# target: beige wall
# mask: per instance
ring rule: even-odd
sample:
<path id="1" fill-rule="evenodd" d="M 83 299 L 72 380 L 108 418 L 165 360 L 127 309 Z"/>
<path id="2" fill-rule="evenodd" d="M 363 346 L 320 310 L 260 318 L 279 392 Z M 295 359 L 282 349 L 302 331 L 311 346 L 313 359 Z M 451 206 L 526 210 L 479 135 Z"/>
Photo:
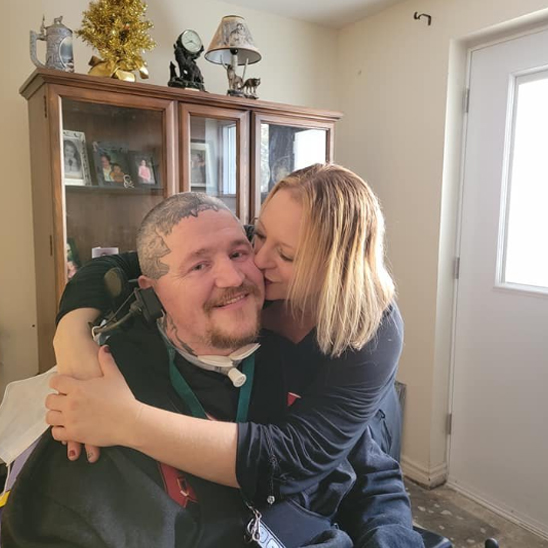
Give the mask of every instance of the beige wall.
<path id="1" fill-rule="evenodd" d="M 2 168 L 0 197 L 0 394 L 7 382 L 34 374 L 38 370 L 35 320 L 34 267 L 27 108 L 25 100 L 18 95 L 18 89 L 33 69 L 28 52 L 29 30 L 39 30 L 42 14 L 46 14 L 46 24 L 50 24 L 55 16 L 64 15 L 64 23 L 74 29 L 80 26 L 82 12 L 88 5 L 87 0 L 1 0 L 0 19 L 4 23 L 1 35 L 0 62 L 2 69 L 2 84 L 0 88 L 0 149 Z M 330 67 L 335 67 L 336 45 L 336 31 L 215 1 L 183 2 L 173 0 L 149 1 L 148 17 L 156 24 L 152 32 L 159 46 L 147 56 L 153 84 L 165 84 L 169 77 L 169 63 L 173 56 L 172 44 L 180 32 L 186 28 L 196 29 L 207 47 L 222 16 L 236 13 L 245 17 L 264 58 L 261 62 L 248 68 L 247 76 L 261 76 L 262 82 L 259 92 L 262 99 L 323 108 L 336 109 L 336 88 L 334 79 L 328 77 Z M 208 91 L 225 94 L 227 88 L 226 75 L 222 67 L 210 64 L 202 58 L 200 62 Z M 76 72 L 87 72 L 87 61 L 93 52 L 77 38 L 75 44 Z"/>
<path id="2" fill-rule="evenodd" d="M 424 0 L 419 3 L 408 1 L 343 29 L 339 36 L 340 109 L 346 114 L 338 130 L 336 158 L 369 180 L 381 198 L 387 219 L 389 256 L 399 289 L 399 301 L 406 324 L 406 341 L 399 378 L 408 385 L 403 452 L 404 469 L 414 478 L 430 484 L 443 480 L 446 466 L 446 417 L 449 395 L 451 327 L 454 284 L 452 278 L 456 236 L 462 106 L 466 60 L 465 40 L 484 36 L 503 27 L 515 27 L 547 16 L 548 0 Z M 429 28 L 424 21 L 415 21 L 412 16 L 417 9 L 432 15 L 432 24 Z"/>

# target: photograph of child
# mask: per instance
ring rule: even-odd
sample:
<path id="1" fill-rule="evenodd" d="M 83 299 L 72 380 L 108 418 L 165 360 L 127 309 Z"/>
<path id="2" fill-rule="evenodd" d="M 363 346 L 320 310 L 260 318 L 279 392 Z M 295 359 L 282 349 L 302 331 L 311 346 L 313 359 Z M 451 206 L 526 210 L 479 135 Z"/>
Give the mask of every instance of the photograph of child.
<path id="1" fill-rule="evenodd" d="M 83 132 L 64 130 L 63 135 L 62 160 L 64 184 L 71 186 L 78 186 L 91 185 L 91 178 L 89 168 L 85 138 L 85 134 Z"/>
<path id="2" fill-rule="evenodd" d="M 139 186 L 151 188 L 161 188 L 158 165 L 156 158 L 153 152 L 139 151 L 130 151 L 129 154 L 131 166 L 135 179 Z"/>
<path id="3" fill-rule="evenodd" d="M 135 188 L 130 173 L 127 148 L 120 145 L 94 141 L 93 147 L 97 178 L 99 186 L 106 186 L 124 188 Z"/>

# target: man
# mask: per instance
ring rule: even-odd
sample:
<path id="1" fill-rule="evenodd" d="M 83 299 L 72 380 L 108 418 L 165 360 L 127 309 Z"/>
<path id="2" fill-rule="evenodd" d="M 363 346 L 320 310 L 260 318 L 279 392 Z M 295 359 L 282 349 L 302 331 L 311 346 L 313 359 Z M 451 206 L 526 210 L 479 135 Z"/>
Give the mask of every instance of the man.
<path id="1" fill-rule="evenodd" d="M 193 415 L 192 403 L 181 394 L 173 380 L 171 365 L 182 375 L 208 414 L 225 421 L 234 421 L 240 397 L 229 379 L 197 366 L 201 355 L 227 355 L 256 339 L 263 300 L 262 276 L 254 265 L 251 247 L 241 226 L 222 202 L 199 194 L 189 193 L 169 198 L 147 215 L 138 237 L 139 259 L 145 276 L 140 285 L 153 287 L 166 312 L 158 329 L 138 322 L 124 333 L 109 338 L 110 349 L 136 398 L 152 406 Z M 3 518 L 2 547 L 61 546 L 128 546 L 241 547 L 246 523 L 253 518 L 238 491 L 181 472 L 130 449 L 107 447 L 98 462 L 90 467 L 83 459 L 67 462 L 63 448 L 46 435 L 40 441 L 13 490 Z M 404 538 L 409 532 L 409 510 L 396 464 L 382 455 L 366 433 L 349 459 L 361 476 L 336 517 L 349 530 L 358 546 L 412 546 L 421 544 L 397 544 L 385 539 Z M 257 363 L 247 418 L 252 421 L 266 424 L 283 417 L 287 393 L 280 372 L 284 362 L 283 341 L 271 336 L 260 338 L 262 345 L 255 355 Z M 356 477 L 346 461 L 336 471 L 336 482 L 323 481 L 321 494 L 325 503 L 347 492 Z M 305 512 L 296 519 L 292 514 L 288 519 L 298 535 L 309 526 L 310 518 Z M 348 538 L 337 532 L 325 546 L 350 546 Z M 274 532 L 283 538 L 294 538 L 274 526 Z M 211 468 L 224 466 L 211 455 Z M 108 416 L 94 420 L 117 421 L 117 417 Z M 101 359 L 107 363 L 109 358 L 103 349 Z M 284 514 L 276 523 L 283 527 Z"/>

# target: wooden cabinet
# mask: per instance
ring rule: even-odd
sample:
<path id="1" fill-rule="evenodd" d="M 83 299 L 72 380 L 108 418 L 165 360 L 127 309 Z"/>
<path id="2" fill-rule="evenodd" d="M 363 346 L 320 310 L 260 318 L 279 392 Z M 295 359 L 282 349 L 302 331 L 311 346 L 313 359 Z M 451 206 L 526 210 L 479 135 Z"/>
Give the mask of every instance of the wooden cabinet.
<path id="1" fill-rule="evenodd" d="M 186 190 L 196 190 L 220 197 L 245 222 L 250 222 L 258 213 L 262 201 L 275 182 L 293 170 L 316 162 L 333 161 L 333 130 L 340 113 L 138 83 L 130 83 L 39 68 L 22 86 L 20 92 L 28 101 L 30 137 L 40 371 L 44 371 L 54 364 L 52 344 L 58 302 L 65 285 L 75 270 L 94 256 L 115 251 L 123 252 L 134 249 L 136 232 L 146 212 L 167 196 Z"/>

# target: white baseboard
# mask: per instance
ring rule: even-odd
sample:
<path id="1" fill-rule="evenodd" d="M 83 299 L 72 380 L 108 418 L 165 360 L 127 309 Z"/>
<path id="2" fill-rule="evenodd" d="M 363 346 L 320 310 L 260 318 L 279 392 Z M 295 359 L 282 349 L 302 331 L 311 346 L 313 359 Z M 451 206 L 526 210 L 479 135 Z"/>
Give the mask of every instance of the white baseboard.
<path id="1" fill-rule="evenodd" d="M 482 495 L 476 492 L 472 489 L 457 482 L 451 478 L 448 478 L 447 485 L 456 491 L 491 511 L 531 532 L 544 539 L 548 540 L 548 531 L 546 528 L 546 524 L 542 524 L 531 518 L 523 515 L 504 505 L 494 503 L 485 499 Z"/>
<path id="2" fill-rule="evenodd" d="M 401 461 L 401 467 L 404 475 L 422 486 L 430 489 L 441 485 L 447 481 L 447 463 L 442 463 L 439 465 L 430 469 L 423 466 L 405 456 L 402 456 Z"/>

